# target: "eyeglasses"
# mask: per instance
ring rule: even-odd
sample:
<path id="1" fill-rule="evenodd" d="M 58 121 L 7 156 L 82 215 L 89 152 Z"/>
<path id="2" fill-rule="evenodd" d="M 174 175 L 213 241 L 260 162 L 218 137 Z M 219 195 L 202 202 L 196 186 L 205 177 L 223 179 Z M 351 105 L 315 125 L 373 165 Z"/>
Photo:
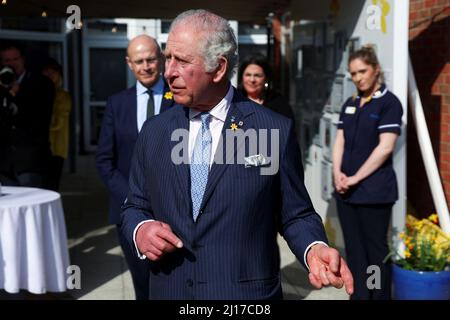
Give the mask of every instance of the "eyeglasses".
<path id="1" fill-rule="evenodd" d="M 155 57 L 153 58 L 141 59 L 133 61 L 131 59 L 130 61 L 137 66 L 143 65 L 145 61 L 148 64 L 155 64 L 158 60 L 159 59 Z"/>

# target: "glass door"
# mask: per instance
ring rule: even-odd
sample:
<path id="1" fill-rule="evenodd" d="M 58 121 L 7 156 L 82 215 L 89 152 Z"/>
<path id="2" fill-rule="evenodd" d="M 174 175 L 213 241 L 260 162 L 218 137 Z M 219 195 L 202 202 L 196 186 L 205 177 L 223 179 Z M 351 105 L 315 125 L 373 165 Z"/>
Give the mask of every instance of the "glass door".
<path id="1" fill-rule="evenodd" d="M 108 96 L 127 88 L 129 83 L 129 77 L 128 68 L 125 60 L 128 41 L 126 37 L 115 38 L 107 37 L 98 38 L 98 36 L 92 37 L 86 36 L 83 45 L 83 110 L 84 150 L 93 152 L 96 148 L 102 120 Z"/>

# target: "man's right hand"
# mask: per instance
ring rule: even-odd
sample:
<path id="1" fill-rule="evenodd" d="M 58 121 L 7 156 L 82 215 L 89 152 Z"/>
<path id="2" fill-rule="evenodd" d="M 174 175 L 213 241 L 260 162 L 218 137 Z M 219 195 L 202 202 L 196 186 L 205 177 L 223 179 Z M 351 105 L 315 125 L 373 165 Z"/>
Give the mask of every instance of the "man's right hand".
<path id="1" fill-rule="evenodd" d="M 158 221 L 150 221 L 141 225 L 136 232 L 136 244 L 140 252 L 152 261 L 156 261 L 162 258 L 165 253 L 173 252 L 175 250 L 183 247 L 183 243 L 172 231 L 168 224 Z"/>

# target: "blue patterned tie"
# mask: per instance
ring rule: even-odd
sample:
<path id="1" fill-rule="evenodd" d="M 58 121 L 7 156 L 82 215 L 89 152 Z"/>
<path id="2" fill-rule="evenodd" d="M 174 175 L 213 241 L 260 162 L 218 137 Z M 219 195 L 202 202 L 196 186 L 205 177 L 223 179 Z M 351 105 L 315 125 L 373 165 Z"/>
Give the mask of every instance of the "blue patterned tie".
<path id="1" fill-rule="evenodd" d="M 211 153 L 212 139 L 211 133 L 209 127 L 210 113 L 204 112 L 200 114 L 202 125 L 197 135 L 192 155 L 190 168 L 191 178 L 191 196 L 193 208 L 193 220 L 196 221 L 205 190 L 207 182 L 209 170 L 209 165 Z"/>

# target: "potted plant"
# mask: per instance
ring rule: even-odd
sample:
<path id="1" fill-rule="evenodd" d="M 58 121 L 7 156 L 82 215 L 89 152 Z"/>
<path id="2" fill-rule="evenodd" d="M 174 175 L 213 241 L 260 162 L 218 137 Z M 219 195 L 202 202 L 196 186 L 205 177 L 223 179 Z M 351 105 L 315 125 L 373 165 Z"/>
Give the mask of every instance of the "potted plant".
<path id="1" fill-rule="evenodd" d="M 393 298 L 401 300 L 446 300 L 450 299 L 450 237 L 444 233 L 439 226 L 438 219 L 436 214 L 432 214 L 428 218 L 419 220 L 410 215 L 407 215 L 405 231 L 401 232 L 399 236 L 404 246 L 404 251 L 402 256 L 395 251 L 391 255 L 395 255 L 392 272 L 393 290 Z"/>

